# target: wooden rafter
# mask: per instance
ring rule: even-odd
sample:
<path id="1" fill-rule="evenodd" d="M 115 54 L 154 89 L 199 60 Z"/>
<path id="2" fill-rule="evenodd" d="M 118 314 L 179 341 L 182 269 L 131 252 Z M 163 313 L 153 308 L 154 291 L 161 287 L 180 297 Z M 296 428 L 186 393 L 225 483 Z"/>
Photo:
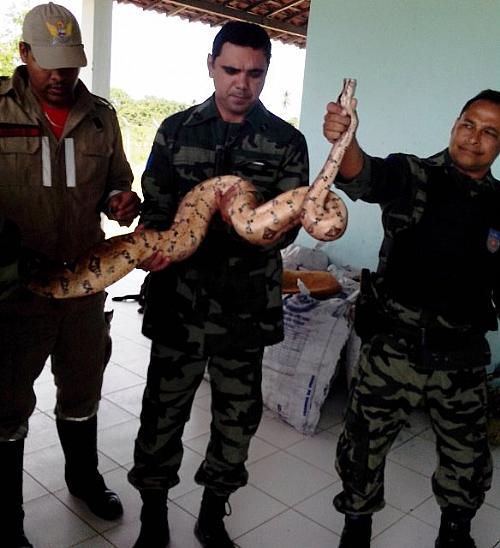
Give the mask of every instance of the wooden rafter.
<path id="1" fill-rule="evenodd" d="M 114 0 L 120 3 L 128 3 L 149 11 L 154 11 L 170 16 L 178 16 L 192 22 L 197 21 L 214 26 L 223 25 L 226 21 L 234 20 L 249 21 L 263 26 L 267 31 L 272 39 L 277 40 L 303 48 L 306 44 L 308 18 L 309 14 L 310 0 Z"/>

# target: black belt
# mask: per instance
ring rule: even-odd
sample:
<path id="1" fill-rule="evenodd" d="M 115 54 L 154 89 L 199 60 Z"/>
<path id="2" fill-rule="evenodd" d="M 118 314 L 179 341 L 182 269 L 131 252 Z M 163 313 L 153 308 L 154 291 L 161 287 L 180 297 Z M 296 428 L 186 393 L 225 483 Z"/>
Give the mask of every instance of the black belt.
<path id="1" fill-rule="evenodd" d="M 477 329 L 451 328 L 443 328 L 411 326 L 390 319 L 380 330 L 393 337 L 398 335 L 411 345 L 409 351 L 414 354 L 419 368 L 426 370 L 455 370 L 463 368 L 474 368 L 483 367 L 489 364 L 491 360 L 491 356 L 488 343 L 483 332 Z"/>
<path id="2" fill-rule="evenodd" d="M 484 335 L 484 333 L 471 328 L 452 328 L 424 326 L 412 326 L 397 320 L 384 318 L 383 324 L 381 330 L 387 333 L 392 333 L 409 340 L 409 342 L 429 349 L 444 350 L 467 344 L 468 341 Z"/>

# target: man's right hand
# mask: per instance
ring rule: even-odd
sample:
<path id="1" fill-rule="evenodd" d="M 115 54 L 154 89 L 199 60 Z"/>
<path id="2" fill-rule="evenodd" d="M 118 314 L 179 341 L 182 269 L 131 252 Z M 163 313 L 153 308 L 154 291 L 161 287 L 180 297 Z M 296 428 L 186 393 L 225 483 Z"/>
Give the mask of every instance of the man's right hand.
<path id="1" fill-rule="evenodd" d="M 156 251 L 149 257 L 142 262 L 136 267 L 143 270 L 151 272 L 156 272 L 162 270 L 171 264 L 172 261 L 170 257 L 165 257 L 161 251 Z"/>
<path id="2" fill-rule="evenodd" d="M 351 117 L 340 103 L 330 102 L 327 106 L 327 111 L 324 117 L 323 129 L 323 133 L 327 140 L 333 145 L 342 137 L 349 127 L 351 122 Z M 362 151 L 358 143 L 355 134 L 346 150 L 339 168 L 339 174 L 346 180 L 351 180 L 357 177 L 362 170 L 364 161 Z M 357 101 L 354 97 L 351 101 L 352 112 L 357 116 L 356 109 Z"/>
<path id="3" fill-rule="evenodd" d="M 340 139 L 340 138 L 349 127 L 351 118 L 347 113 L 344 107 L 342 107 L 339 103 L 331 102 L 327 106 L 327 111 L 324 117 L 323 130 L 324 135 L 329 142 L 333 144 Z M 353 98 L 353 109 L 356 109 L 356 100 Z"/>

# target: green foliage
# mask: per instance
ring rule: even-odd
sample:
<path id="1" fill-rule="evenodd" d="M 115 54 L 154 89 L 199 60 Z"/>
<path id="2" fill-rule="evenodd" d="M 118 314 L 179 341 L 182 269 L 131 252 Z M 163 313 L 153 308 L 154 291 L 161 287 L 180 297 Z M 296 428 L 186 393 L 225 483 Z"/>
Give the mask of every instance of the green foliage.
<path id="1" fill-rule="evenodd" d="M 5 19 L 0 28 L 0 75 L 6 76 L 10 76 L 16 67 L 20 62 L 18 51 L 18 46 L 22 31 L 22 23 L 25 14 L 28 10 L 28 3 L 25 1 L 20 3 L 12 4 L 6 15 Z"/>
<path id="2" fill-rule="evenodd" d="M 111 88 L 110 99 L 117 112 L 123 137 L 125 152 L 134 172 L 134 190 L 139 191 L 139 181 L 152 145 L 156 131 L 163 120 L 167 117 L 188 107 L 188 105 L 165 99 L 149 96 L 137 100 L 130 97 L 123 89 Z"/>
<path id="3" fill-rule="evenodd" d="M 142 127 L 149 127 L 153 126 L 158 127 L 165 118 L 188 107 L 187 104 L 173 101 L 166 99 L 149 96 L 136 100 L 132 98 L 124 91 L 120 89 L 113 88 L 111 91 L 111 101 L 116 109 L 121 122 L 127 125 Z"/>

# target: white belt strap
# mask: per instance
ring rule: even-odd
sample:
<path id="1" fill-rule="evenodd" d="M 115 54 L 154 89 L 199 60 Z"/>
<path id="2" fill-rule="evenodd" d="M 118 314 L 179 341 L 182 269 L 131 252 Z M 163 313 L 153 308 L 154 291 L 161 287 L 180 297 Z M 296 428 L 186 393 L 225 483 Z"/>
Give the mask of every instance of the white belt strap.
<path id="1" fill-rule="evenodd" d="M 51 168 L 50 147 L 49 138 L 46 136 L 42 136 L 42 171 L 43 187 L 52 187 L 51 172 Z"/>
<path id="2" fill-rule="evenodd" d="M 74 138 L 64 138 L 65 150 L 66 179 L 66 187 L 76 187 L 76 176 L 75 159 Z"/>

